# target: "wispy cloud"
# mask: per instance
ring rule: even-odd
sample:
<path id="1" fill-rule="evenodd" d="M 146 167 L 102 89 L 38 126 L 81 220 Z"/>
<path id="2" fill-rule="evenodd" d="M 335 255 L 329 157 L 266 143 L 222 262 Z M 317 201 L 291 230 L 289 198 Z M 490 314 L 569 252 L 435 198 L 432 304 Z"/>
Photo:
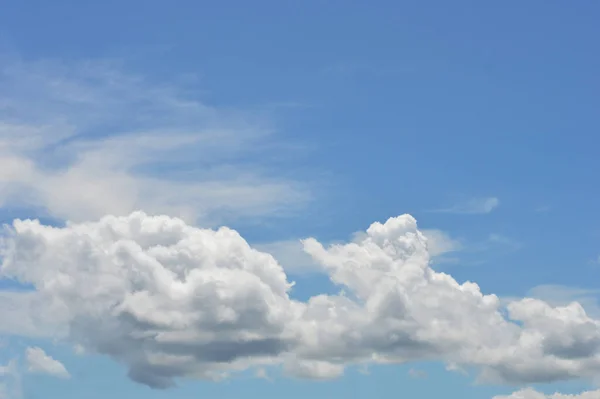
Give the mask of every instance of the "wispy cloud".
<path id="1" fill-rule="evenodd" d="M 522 248 L 522 243 L 512 238 L 502 234 L 496 233 L 491 233 L 485 237 L 468 239 L 461 237 L 459 239 L 444 231 L 436 229 L 424 229 L 422 231 L 428 241 L 427 242 L 428 251 L 432 259 L 432 264 L 437 265 L 459 264 L 462 265 L 479 265 L 486 262 L 485 259 L 499 255 L 513 252 Z"/>
<path id="2" fill-rule="evenodd" d="M 274 172 L 284 166 L 271 167 L 275 155 L 282 151 L 269 121 L 242 110 L 220 109 L 206 105 L 180 87 L 168 84 L 158 84 L 143 77 L 125 72 L 116 64 L 101 62 L 70 65 L 50 62 L 28 63 L 14 61 L 0 70 L 0 206 L 35 208 L 60 219 L 89 220 L 108 214 L 125 214 L 137 209 L 180 216 L 190 221 L 199 219 L 206 223 L 220 223 L 225 219 L 280 215 L 298 208 L 310 199 L 310 188 L 300 181 L 281 176 Z"/>
<path id="3" fill-rule="evenodd" d="M 514 251 L 519 249 L 523 246 L 520 242 L 510 237 L 501 234 L 495 233 L 491 233 L 488 237 L 487 244 L 487 248 L 493 247 L 497 248 L 501 248 L 507 251 Z"/>
<path id="4" fill-rule="evenodd" d="M 487 214 L 491 212 L 499 206 L 500 202 L 498 198 L 494 197 L 485 197 L 481 198 L 474 198 L 467 201 L 463 203 L 459 203 L 446 208 L 436 209 L 429 212 L 443 213 L 466 214 Z"/>
<path id="5" fill-rule="evenodd" d="M 20 372 L 19 372 L 16 359 L 12 359 L 5 365 L 0 365 L 0 399 L 18 399 L 22 398 L 22 385 Z"/>
<path id="6" fill-rule="evenodd" d="M 588 265 L 589 264 L 593 266 L 597 266 L 600 265 L 600 255 L 599 255 L 595 258 L 593 258 L 588 261 Z"/>
<path id="7" fill-rule="evenodd" d="M 425 229 L 421 230 L 428 240 L 427 243 L 428 250 L 430 255 L 434 257 L 440 256 L 448 253 L 455 252 L 461 250 L 463 246 L 461 242 L 457 239 L 453 238 L 447 233 L 441 230 L 437 229 Z"/>

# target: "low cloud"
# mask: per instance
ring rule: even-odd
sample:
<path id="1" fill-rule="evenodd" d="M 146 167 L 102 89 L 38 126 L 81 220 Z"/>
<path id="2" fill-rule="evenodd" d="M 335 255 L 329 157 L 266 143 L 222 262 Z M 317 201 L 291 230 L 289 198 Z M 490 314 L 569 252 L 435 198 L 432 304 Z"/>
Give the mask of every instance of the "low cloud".
<path id="1" fill-rule="evenodd" d="M 179 378 L 224 379 L 240 370 L 281 366 L 286 374 L 300 378 L 327 379 L 339 377 L 347 367 L 438 360 L 457 368 L 478 369 L 481 382 L 528 384 L 573 379 L 593 379 L 600 373 L 600 324 L 577 302 L 557 306 L 539 299 L 526 298 L 502 302 L 496 295 L 483 293 L 475 282 L 459 283 L 449 275 L 431 269 L 426 236 L 418 230 L 415 218 L 407 214 L 374 223 L 350 241 L 326 246 L 312 238 L 303 240 L 304 249 L 344 294 L 311 296 L 306 302 L 292 299 L 289 294 L 293 285 L 283 268 L 271 255 L 252 248 L 237 232 L 225 227 L 216 230 L 196 228 L 179 219 L 136 212 L 127 216 L 107 216 L 96 222 L 68 224 L 60 229 L 29 220 L 16 220 L 7 231 L 3 244 L 1 275 L 33 285 L 35 291 L 3 293 L 15 299 L 13 313 L 18 311 L 34 323 L 36 333 L 83 348 L 85 353 L 101 353 L 127 366 L 131 379 L 155 388 L 171 387 Z M 29 326 L 0 314 L 3 329 L 28 331 Z"/>
<path id="2" fill-rule="evenodd" d="M 266 243 L 253 244 L 253 247 L 263 252 L 271 254 L 279 263 L 284 269 L 288 273 L 296 275 L 325 272 L 324 268 L 317 262 L 304 250 L 304 246 L 301 239 L 291 239 Z M 462 242 L 452 237 L 447 233 L 438 229 L 426 229 L 421 231 L 427 240 L 427 249 L 429 254 L 435 263 L 446 263 L 454 261 L 456 258 L 448 258 L 449 254 L 459 251 L 463 248 Z M 354 235 L 357 242 L 364 238 L 364 232 L 356 232 Z"/>
<path id="3" fill-rule="evenodd" d="M 54 359 L 50 356 L 46 354 L 44 350 L 38 347 L 30 347 L 26 349 L 26 359 L 29 373 L 44 374 L 59 378 L 66 379 L 70 378 L 70 374 L 62 363 Z"/>
<path id="4" fill-rule="evenodd" d="M 557 285 L 541 285 L 530 289 L 526 296 L 540 299 L 548 303 L 553 306 L 564 306 L 574 302 L 581 304 L 589 315 L 596 318 L 600 318 L 600 307 L 598 299 L 600 296 L 600 289 L 587 289 Z"/>

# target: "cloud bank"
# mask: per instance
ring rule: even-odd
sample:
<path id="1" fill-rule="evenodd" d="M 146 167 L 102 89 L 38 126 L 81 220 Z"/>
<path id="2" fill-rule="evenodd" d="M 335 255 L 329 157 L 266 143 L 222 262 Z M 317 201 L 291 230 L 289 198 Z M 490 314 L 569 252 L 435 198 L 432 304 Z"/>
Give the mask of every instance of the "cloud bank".
<path id="1" fill-rule="evenodd" d="M 414 217 L 403 215 L 376 223 L 347 243 L 325 246 L 311 237 L 303 241 L 304 249 L 345 293 L 336 295 L 315 295 L 305 302 L 292 299 L 293 284 L 273 256 L 252 248 L 236 231 L 223 227 L 216 230 L 196 228 L 177 218 L 135 212 L 127 216 L 106 216 L 96 222 L 69 223 L 64 227 L 51 227 L 32 220 L 17 220 L 5 231 L 1 275 L 35 286 L 33 293 L 7 293 L 37 333 L 83 347 L 86 353 L 102 353 L 127 366 L 131 379 L 159 389 L 173 385 L 178 378 L 220 379 L 241 370 L 278 366 L 287 374 L 302 378 L 329 379 L 342 375 L 346 367 L 437 359 L 453 366 L 479 370 L 479 381 L 518 384 L 540 383 L 581 378 L 592 380 L 600 370 L 600 322 L 589 316 L 578 302 L 556 307 L 532 297 L 508 302 L 506 306 L 494 294 L 484 294 L 474 282 L 459 283 L 449 275 L 431 269 L 427 238 L 418 229 Z M 8 322 L 0 326 L 13 332 L 19 328 Z"/>

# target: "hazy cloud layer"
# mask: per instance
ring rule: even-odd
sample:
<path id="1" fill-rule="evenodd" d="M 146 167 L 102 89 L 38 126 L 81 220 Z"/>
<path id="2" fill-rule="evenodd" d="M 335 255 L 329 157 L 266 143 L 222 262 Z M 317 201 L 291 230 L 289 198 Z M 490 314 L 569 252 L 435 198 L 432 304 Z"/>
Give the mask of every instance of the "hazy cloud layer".
<path id="1" fill-rule="evenodd" d="M 31 63 L 11 61 L 0 70 L 0 207 L 32 208 L 56 218 L 80 221 L 97 219 L 106 214 L 125 215 L 138 209 L 178 216 L 190 221 L 200 220 L 212 224 L 235 218 L 280 215 L 296 209 L 310 199 L 308 187 L 301 182 L 279 177 L 268 170 L 274 155 L 282 152 L 269 120 L 252 117 L 242 111 L 224 110 L 209 106 L 190 96 L 180 86 L 156 84 L 142 77 L 122 73 L 118 66 L 105 63 L 80 63 L 75 66 L 49 62 Z"/>

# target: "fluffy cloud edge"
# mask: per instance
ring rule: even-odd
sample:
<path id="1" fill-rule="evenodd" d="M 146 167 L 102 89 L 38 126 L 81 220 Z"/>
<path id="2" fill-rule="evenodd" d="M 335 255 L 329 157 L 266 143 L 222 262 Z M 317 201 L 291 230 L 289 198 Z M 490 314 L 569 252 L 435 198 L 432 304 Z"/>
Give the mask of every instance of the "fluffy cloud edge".
<path id="1" fill-rule="evenodd" d="M 49 356 L 41 347 L 28 347 L 25 352 L 28 372 L 38 374 L 44 374 L 63 379 L 69 379 L 72 377 L 64 365 L 59 361 Z"/>
<path id="2" fill-rule="evenodd" d="M 16 220 L 4 239 L 1 274 L 36 286 L 24 308 L 36 330 L 64 339 L 90 353 L 102 353 L 128 366 L 131 379 L 156 388 L 167 388 L 178 378 L 200 378 L 218 380 L 235 371 L 281 364 L 286 374 L 303 378 L 324 379 L 340 377 L 346 366 L 373 363 L 405 363 L 413 360 L 434 359 L 458 366 L 477 366 L 483 379 L 521 384 L 590 377 L 599 369 L 600 335 L 599 322 L 589 317 L 579 303 L 554 307 L 543 301 L 527 298 L 510 302 L 505 310 L 498 296 L 484 294 L 474 282 L 459 283 L 449 275 L 431 269 L 426 237 L 418 230 L 415 218 L 403 215 L 375 224 L 349 242 L 325 246 L 314 239 L 303 240 L 304 249 L 335 283 L 348 293 L 336 295 L 315 295 L 303 303 L 288 296 L 293 286 L 282 267 L 272 256 L 254 249 L 235 231 L 225 227 L 215 230 L 195 228 L 176 218 L 136 212 L 125 217 L 107 216 L 96 222 L 69 223 L 64 227 L 50 227 L 33 220 Z M 58 366 L 54 372 L 64 375 Z"/>

